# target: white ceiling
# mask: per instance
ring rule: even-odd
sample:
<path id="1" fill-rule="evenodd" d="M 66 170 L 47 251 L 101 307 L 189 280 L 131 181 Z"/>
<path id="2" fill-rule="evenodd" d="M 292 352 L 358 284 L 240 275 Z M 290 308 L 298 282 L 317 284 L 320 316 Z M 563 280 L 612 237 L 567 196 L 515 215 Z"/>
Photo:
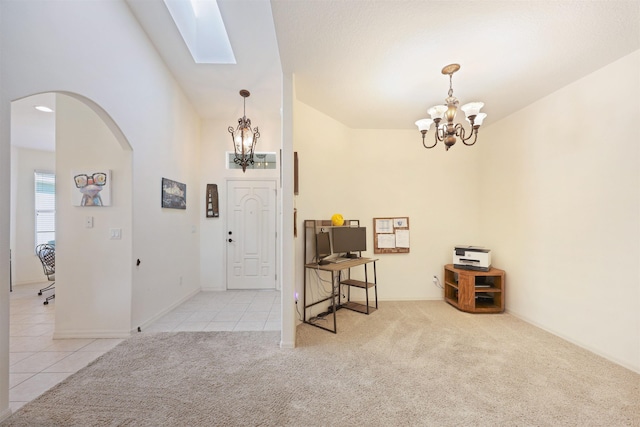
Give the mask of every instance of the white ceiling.
<path id="1" fill-rule="evenodd" d="M 242 107 L 239 89 L 251 90 L 246 110 L 273 111 L 279 118 L 281 71 L 295 74 L 296 95 L 299 100 L 353 128 L 415 129 L 414 121 L 425 116 L 427 107 L 443 103 L 449 86 L 448 77 L 441 74 L 442 67 L 450 63 L 460 63 L 462 68 L 453 77 L 454 95 L 463 103 L 479 100 L 484 102 L 488 125 L 629 53 L 640 48 L 640 1 L 554 0 L 531 1 L 419 0 L 218 0 L 220 8 L 238 64 L 196 64 L 191 57 L 162 0 L 125 0 L 202 118 L 230 118 L 232 125 Z"/>
<path id="2" fill-rule="evenodd" d="M 241 89 L 248 89 L 252 93 L 247 102 L 247 111 L 251 112 L 253 108 L 263 111 L 274 111 L 275 117 L 280 117 L 281 87 L 278 83 L 281 79 L 281 70 L 275 31 L 269 0 L 218 0 L 220 10 L 236 60 L 236 64 L 196 64 L 193 59 L 167 9 L 163 0 L 125 0 L 189 99 L 203 118 L 229 118 L 232 126 L 237 120 L 239 111 L 242 116 L 242 97 L 238 94 Z"/>
<path id="3" fill-rule="evenodd" d="M 35 95 L 12 102 L 11 107 L 11 144 L 19 147 L 38 150 L 55 151 L 55 113 L 49 113 L 36 110 L 35 106 L 45 106 L 50 108 L 55 111 L 55 95 L 52 93 L 41 94 Z"/>
<path id="4" fill-rule="evenodd" d="M 415 129 L 414 120 L 425 117 L 427 108 L 444 102 L 449 86 L 448 76 L 441 74 L 442 67 L 451 63 L 461 63 L 461 69 L 453 77 L 454 94 L 462 104 L 476 100 L 485 102 L 486 124 L 490 124 L 627 54 L 640 48 L 640 1 L 590 1 L 582 0 L 518 1 L 340 0 L 296 1 L 288 0 L 271 0 L 283 71 L 295 73 L 296 91 L 298 99 L 353 128 Z"/>

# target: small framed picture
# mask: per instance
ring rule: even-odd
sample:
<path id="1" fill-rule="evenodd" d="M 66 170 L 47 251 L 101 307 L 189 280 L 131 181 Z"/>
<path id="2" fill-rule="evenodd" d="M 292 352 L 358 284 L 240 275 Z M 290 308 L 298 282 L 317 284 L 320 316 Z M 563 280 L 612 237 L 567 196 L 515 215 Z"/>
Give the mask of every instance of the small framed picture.
<path id="1" fill-rule="evenodd" d="M 110 170 L 81 170 L 79 171 L 72 171 L 71 183 L 72 189 L 71 193 L 72 197 L 72 204 L 75 206 L 89 207 L 87 206 L 111 206 L 111 183 L 112 179 Z"/>
<path id="2" fill-rule="evenodd" d="M 186 209 L 186 184 L 171 180 L 172 179 L 162 178 L 162 200 L 161 204 L 162 208 L 181 209 Z"/>

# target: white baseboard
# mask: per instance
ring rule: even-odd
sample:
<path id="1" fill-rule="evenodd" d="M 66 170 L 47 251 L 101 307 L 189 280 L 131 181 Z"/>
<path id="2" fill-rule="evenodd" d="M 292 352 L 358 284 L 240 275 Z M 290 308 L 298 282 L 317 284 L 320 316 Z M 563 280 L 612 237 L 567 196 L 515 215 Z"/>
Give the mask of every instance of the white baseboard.
<path id="1" fill-rule="evenodd" d="M 593 347 L 577 341 L 559 332 L 549 328 L 529 318 L 511 310 L 504 310 L 509 314 L 521 320 L 547 332 L 599 356 L 636 373 L 640 374 L 640 367 L 631 365 L 599 350 Z"/>
<path id="2" fill-rule="evenodd" d="M 436 297 L 422 297 L 400 298 L 378 298 L 378 301 L 394 302 L 397 301 L 401 302 L 404 301 L 444 301 L 444 296 L 438 296 Z M 370 297 L 370 302 L 371 300 L 371 295 Z"/>
<path id="3" fill-rule="evenodd" d="M 204 291 L 208 292 L 213 291 L 217 291 L 215 292 L 222 291 L 226 291 L 226 289 L 215 287 L 202 287 L 201 290 Z"/>
<path id="4" fill-rule="evenodd" d="M 53 339 L 88 339 L 86 338 L 95 339 L 125 339 L 130 337 L 131 335 L 129 331 L 115 330 L 65 330 L 61 331 L 54 331 L 53 335 Z"/>
<path id="5" fill-rule="evenodd" d="M 134 327 L 131 331 L 132 334 L 138 332 L 138 330 L 143 330 L 150 325 L 185 302 L 200 292 L 205 289 L 198 288 L 191 292 L 181 299 L 174 303 L 164 310 L 160 311 L 155 315 L 141 324 Z"/>
<path id="6" fill-rule="evenodd" d="M 46 280 L 46 278 L 39 280 L 22 281 L 18 282 L 13 281 L 12 285 L 14 288 L 23 286 L 40 284 L 43 285 L 47 285 L 51 283 L 51 282 Z"/>
<path id="7" fill-rule="evenodd" d="M 285 349 L 291 349 L 295 348 L 295 342 L 283 341 L 281 341 L 280 344 L 280 348 Z"/>
<path id="8" fill-rule="evenodd" d="M 4 421 L 5 420 L 11 415 L 12 415 L 12 412 L 10 408 L 7 408 L 1 412 L 0 413 L 0 422 Z"/>

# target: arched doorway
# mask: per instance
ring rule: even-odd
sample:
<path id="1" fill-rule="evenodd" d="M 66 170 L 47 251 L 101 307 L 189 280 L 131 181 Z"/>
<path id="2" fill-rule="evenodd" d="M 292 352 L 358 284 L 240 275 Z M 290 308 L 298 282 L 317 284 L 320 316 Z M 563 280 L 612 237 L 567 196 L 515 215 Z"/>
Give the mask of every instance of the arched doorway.
<path id="1" fill-rule="evenodd" d="M 131 329 L 131 265 L 132 234 L 131 236 L 132 210 L 131 192 L 132 182 L 132 150 L 115 124 L 99 106 L 84 97 L 67 93 L 44 93 L 23 98 L 12 102 L 10 226 L 10 247 L 15 261 L 12 275 L 17 285 L 43 280 L 42 269 L 34 253 L 35 216 L 34 205 L 34 170 L 48 170 L 56 174 L 57 217 L 55 230 L 56 246 L 56 299 L 45 308 L 37 305 L 31 312 L 44 319 L 40 325 L 29 325 L 31 332 L 16 332 L 23 344 L 28 345 L 28 340 L 44 342 L 53 338 L 125 337 Z M 93 170 L 108 171 L 111 182 L 111 202 L 106 206 L 92 208 L 75 206 L 72 200 L 73 190 L 73 176 L 77 171 Z M 34 107 L 47 104 L 54 112 L 37 114 Z M 55 332 L 50 329 L 50 316 L 55 313 Z M 111 231 L 118 230 L 119 239 L 111 239 Z M 41 304 L 34 292 L 31 304 Z M 87 229 L 86 218 L 92 218 L 92 227 Z M 11 329 L 26 331 L 19 326 Z M 16 340 L 12 331 L 12 342 Z"/>

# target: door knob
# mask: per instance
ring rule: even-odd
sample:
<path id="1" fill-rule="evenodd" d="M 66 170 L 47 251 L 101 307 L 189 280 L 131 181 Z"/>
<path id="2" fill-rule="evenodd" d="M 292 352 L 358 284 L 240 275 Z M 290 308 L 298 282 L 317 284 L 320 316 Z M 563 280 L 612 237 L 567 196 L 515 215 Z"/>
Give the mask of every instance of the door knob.
<path id="1" fill-rule="evenodd" d="M 228 242 L 232 242 L 234 241 L 230 238 L 229 237 Z"/>

